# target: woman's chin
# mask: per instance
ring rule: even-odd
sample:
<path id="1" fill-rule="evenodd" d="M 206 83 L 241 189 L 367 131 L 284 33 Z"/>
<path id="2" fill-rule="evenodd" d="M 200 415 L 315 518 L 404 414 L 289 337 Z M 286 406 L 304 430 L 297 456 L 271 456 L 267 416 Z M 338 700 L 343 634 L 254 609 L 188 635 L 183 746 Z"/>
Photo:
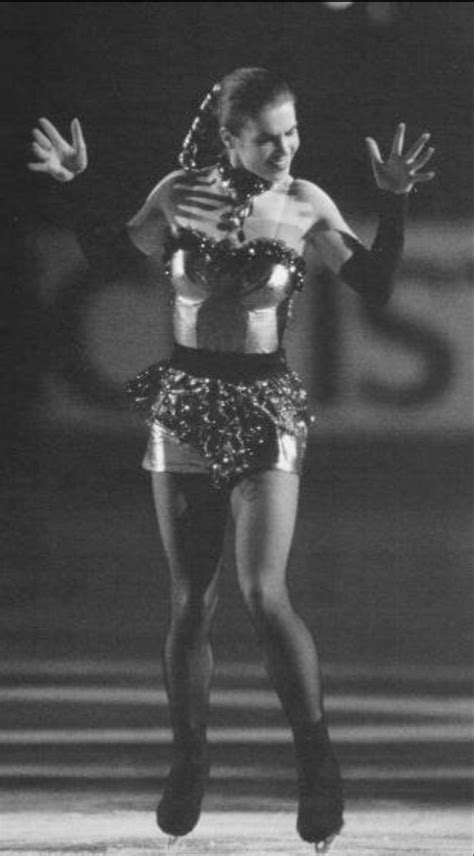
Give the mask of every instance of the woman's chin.
<path id="1" fill-rule="evenodd" d="M 265 177 L 268 180 L 272 182 L 279 182 L 285 180 L 289 175 L 289 171 L 290 165 L 286 163 L 282 165 L 274 164 L 268 166 Z"/>
<path id="2" fill-rule="evenodd" d="M 289 178 L 290 163 L 286 162 L 285 164 L 268 164 L 258 169 L 250 169 L 247 167 L 243 167 L 243 169 L 261 179 L 272 184 L 279 183 Z"/>

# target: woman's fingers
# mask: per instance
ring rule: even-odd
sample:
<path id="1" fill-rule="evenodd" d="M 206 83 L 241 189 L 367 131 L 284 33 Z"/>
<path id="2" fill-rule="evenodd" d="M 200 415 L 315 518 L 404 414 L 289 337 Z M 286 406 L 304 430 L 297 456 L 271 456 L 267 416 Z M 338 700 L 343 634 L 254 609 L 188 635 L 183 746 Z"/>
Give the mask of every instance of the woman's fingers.
<path id="1" fill-rule="evenodd" d="M 401 155 L 403 148 L 405 137 L 405 133 L 406 127 L 405 123 L 399 123 L 394 138 L 391 149 L 391 155 Z"/>
<path id="2" fill-rule="evenodd" d="M 27 165 L 28 169 L 35 172 L 49 172 L 49 168 L 47 164 L 46 163 L 38 162 L 28 162 Z"/>
<path id="3" fill-rule="evenodd" d="M 51 146 L 47 149 L 38 143 L 34 141 L 31 147 L 33 152 L 40 160 L 45 161 L 49 160 L 51 156 Z"/>
<path id="4" fill-rule="evenodd" d="M 424 182 L 428 182 L 432 180 L 436 175 L 435 171 L 431 171 L 426 173 L 416 173 L 411 176 L 411 180 L 413 183 Z"/>
<path id="5" fill-rule="evenodd" d="M 66 142 L 63 138 L 59 133 L 53 124 L 47 119 L 43 117 L 39 119 L 39 123 L 41 127 L 49 139 L 51 143 L 55 144 L 57 147 L 61 148 L 65 146 Z"/>
<path id="6" fill-rule="evenodd" d="M 33 130 L 33 140 L 31 148 L 34 155 L 38 160 L 33 163 L 28 163 L 28 167 L 31 171 L 50 174 L 57 181 L 66 182 L 70 181 L 77 175 L 85 170 L 87 166 L 87 150 L 81 127 L 77 117 L 71 124 L 72 144 L 63 138 L 55 126 L 47 118 L 43 117 L 38 120 L 40 127 Z"/>
<path id="7" fill-rule="evenodd" d="M 44 149 L 49 151 L 51 148 L 51 142 L 47 136 L 43 132 L 36 128 L 32 132 L 35 140 L 37 144 L 41 146 Z"/>
<path id="8" fill-rule="evenodd" d="M 71 130 L 73 145 L 81 163 L 85 166 L 87 163 L 87 150 L 81 126 L 79 121 L 76 117 L 71 123 Z"/>
<path id="9" fill-rule="evenodd" d="M 407 162 L 415 160 L 418 155 L 422 150 L 430 138 L 431 134 L 427 133 L 422 134 L 405 155 L 405 158 Z"/>
<path id="10" fill-rule="evenodd" d="M 85 143 L 81 126 L 80 121 L 76 118 L 71 121 L 71 132 L 73 141 L 78 148 L 85 148 Z"/>
<path id="11" fill-rule="evenodd" d="M 390 190 L 395 193 L 407 193 L 416 183 L 429 182 L 435 177 L 435 171 L 420 172 L 431 159 L 435 151 L 434 147 L 424 148 L 431 135 L 427 132 L 421 135 L 411 147 L 406 154 L 403 154 L 406 130 L 406 123 L 400 123 L 397 128 L 391 148 L 389 157 L 384 161 L 381 156 L 377 143 L 371 138 L 366 138 L 366 143 L 371 160 L 373 171 L 377 185 L 383 190 Z"/>
<path id="12" fill-rule="evenodd" d="M 434 147 L 431 147 L 426 150 L 427 151 L 418 158 L 411 164 L 411 171 L 417 171 L 425 166 L 429 161 L 433 155 L 435 151 Z"/>
<path id="13" fill-rule="evenodd" d="M 366 138 L 366 144 L 370 158 L 371 158 L 372 162 L 382 163 L 382 159 L 380 151 L 377 142 L 372 138 Z"/>

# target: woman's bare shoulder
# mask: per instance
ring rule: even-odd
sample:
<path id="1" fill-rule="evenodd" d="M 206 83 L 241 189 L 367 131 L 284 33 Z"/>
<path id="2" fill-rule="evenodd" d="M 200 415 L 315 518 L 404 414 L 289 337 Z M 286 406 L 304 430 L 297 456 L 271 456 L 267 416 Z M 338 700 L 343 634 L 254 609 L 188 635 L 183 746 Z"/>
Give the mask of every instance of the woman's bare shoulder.
<path id="1" fill-rule="evenodd" d="M 335 205 L 329 194 L 316 184 L 306 179 L 297 178 L 292 181 L 291 190 L 292 194 L 300 201 L 310 205 L 314 209 L 316 213 L 321 214 L 326 210 L 331 210 Z"/>
<path id="2" fill-rule="evenodd" d="M 155 185 L 150 192 L 147 198 L 147 203 L 155 203 L 158 205 L 163 201 L 169 199 L 176 185 L 183 181 L 186 175 L 185 170 L 175 170 L 162 177 Z"/>
<path id="3" fill-rule="evenodd" d="M 213 184 L 215 180 L 215 170 L 209 168 L 194 171 L 176 170 L 170 173 L 160 180 L 152 190 L 148 197 L 147 202 L 153 206 L 162 207 L 170 203 L 176 196 L 186 192 L 203 186 Z"/>

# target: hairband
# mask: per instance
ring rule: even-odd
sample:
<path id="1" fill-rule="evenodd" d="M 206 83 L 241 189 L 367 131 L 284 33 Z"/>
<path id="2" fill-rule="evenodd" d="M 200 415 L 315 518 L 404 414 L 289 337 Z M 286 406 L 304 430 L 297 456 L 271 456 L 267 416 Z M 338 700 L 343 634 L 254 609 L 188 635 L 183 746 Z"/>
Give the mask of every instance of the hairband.
<path id="1" fill-rule="evenodd" d="M 183 142 L 181 151 L 178 159 L 180 164 L 185 171 L 192 171 L 198 169 L 198 154 L 199 146 L 207 132 L 209 119 L 214 113 L 217 102 L 218 96 L 221 90 L 221 84 L 216 83 L 200 104 L 196 115 Z"/>

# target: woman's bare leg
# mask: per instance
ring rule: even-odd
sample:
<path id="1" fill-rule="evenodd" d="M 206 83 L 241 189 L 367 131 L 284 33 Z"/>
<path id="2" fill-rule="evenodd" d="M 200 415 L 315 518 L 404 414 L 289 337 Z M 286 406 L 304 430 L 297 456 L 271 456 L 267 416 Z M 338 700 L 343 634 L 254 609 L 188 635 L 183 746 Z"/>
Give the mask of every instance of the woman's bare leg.
<path id="1" fill-rule="evenodd" d="M 170 622 L 164 648 L 164 669 L 174 740 L 174 760 L 157 813 L 158 822 L 162 830 L 173 836 L 186 835 L 197 823 L 208 770 L 208 762 L 205 735 L 213 668 L 213 658 L 210 637 L 212 623 L 217 603 L 217 588 L 220 557 L 225 533 L 227 510 L 226 498 L 212 490 L 206 476 L 170 473 L 154 473 L 152 478 L 155 504 L 162 541 L 170 572 Z"/>
<path id="2" fill-rule="evenodd" d="M 262 648 L 267 669 L 293 731 L 298 779 L 299 797 L 297 828 L 302 839 L 316 843 L 317 849 L 323 853 L 342 825 L 343 800 L 339 768 L 329 738 L 323 715 L 319 666 L 316 650 L 311 634 L 290 603 L 286 582 L 287 561 L 293 535 L 297 507 L 299 481 L 297 475 L 276 471 L 265 471 L 243 481 L 233 490 L 232 505 L 236 528 L 236 558 L 239 583 Z"/>
<path id="3" fill-rule="evenodd" d="M 213 659 L 210 637 L 211 626 L 217 603 L 217 589 L 219 565 L 226 523 L 226 508 L 221 496 L 211 489 L 206 476 L 169 473 L 153 473 L 152 478 L 154 500 L 162 542 L 167 559 L 170 576 L 170 622 L 164 648 L 165 681 L 169 697 L 171 720 L 175 738 L 179 740 L 190 727 L 200 727 L 206 721 L 213 666 Z"/>
<path id="4" fill-rule="evenodd" d="M 259 640 L 268 672 L 290 724 L 295 728 L 304 723 L 316 723 L 322 717 L 321 684 L 317 652 L 310 632 L 291 604 L 286 581 L 288 556 L 294 532 L 299 492 L 299 479 L 297 475 L 278 471 L 265 471 L 240 482 L 232 493 L 232 508 L 235 521 L 236 562 L 239 584 Z"/>

